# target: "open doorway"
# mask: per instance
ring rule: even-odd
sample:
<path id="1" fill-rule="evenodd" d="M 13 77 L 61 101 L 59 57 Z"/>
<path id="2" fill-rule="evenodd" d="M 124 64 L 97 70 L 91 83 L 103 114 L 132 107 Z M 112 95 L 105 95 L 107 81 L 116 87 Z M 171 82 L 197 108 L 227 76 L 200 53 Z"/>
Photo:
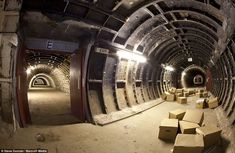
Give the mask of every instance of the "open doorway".
<path id="1" fill-rule="evenodd" d="M 30 50 L 26 50 L 26 61 L 27 67 L 26 71 L 27 75 L 28 94 L 28 102 L 31 119 L 32 124 L 37 125 L 58 125 L 74 123 L 78 122 L 77 118 L 73 116 L 71 112 L 70 91 L 70 69 L 71 55 L 69 54 L 41 51 Z"/>

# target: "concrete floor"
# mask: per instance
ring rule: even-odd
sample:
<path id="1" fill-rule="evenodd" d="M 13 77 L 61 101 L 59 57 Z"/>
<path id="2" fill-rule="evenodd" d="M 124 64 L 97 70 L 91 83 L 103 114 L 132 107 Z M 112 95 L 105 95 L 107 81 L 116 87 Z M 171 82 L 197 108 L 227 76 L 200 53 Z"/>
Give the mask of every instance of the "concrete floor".
<path id="1" fill-rule="evenodd" d="M 33 88 L 28 91 L 28 99 L 31 116 L 32 122 L 32 124 L 37 125 L 58 125 L 72 123 L 77 123 L 78 121 L 76 118 L 71 115 L 70 101 L 70 97 L 69 94 L 67 94 L 61 91 L 51 88 Z"/>
<path id="2" fill-rule="evenodd" d="M 188 98 L 189 104 L 183 105 L 173 102 L 165 102 L 149 110 L 137 115 L 102 127 L 90 124 L 77 124 L 61 126 L 32 126 L 23 129 L 19 129 L 14 136 L 2 141 L 2 143 L 0 138 L 0 148 L 35 148 L 48 149 L 50 153 L 120 153 L 170 153 L 173 147 L 173 143 L 168 143 L 158 139 L 158 128 L 162 119 L 168 117 L 168 112 L 178 108 L 194 108 L 195 97 Z M 204 109 L 205 115 L 205 124 L 217 124 L 217 119 L 214 110 L 208 109 Z M 38 142 L 34 137 L 39 133 L 43 134 L 46 138 L 45 142 Z M 223 153 L 220 147 L 214 149 L 209 153 Z"/>

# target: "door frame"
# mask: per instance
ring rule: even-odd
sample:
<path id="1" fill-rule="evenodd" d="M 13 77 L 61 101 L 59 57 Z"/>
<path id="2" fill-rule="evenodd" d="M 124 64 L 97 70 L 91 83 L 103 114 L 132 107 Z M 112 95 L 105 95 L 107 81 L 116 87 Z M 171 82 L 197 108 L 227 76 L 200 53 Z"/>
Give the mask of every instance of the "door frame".
<path id="1" fill-rule="evenodd" d="M 80 76 L 74 78 L 74 81 L 77 82 L 77 89 L 73 90 L 71 90 L 71 87 L 72 81 L 70 81 L 70 99 L 72 115 L 79 119 L 80 122 L 84 122 L 87 121 L 91 122 L 92 121 L 87 100 L 87 91 L 86 84 L 87 68 L 89 56 L 92 44 L 90 40 L 92 40 L 90 38 L 86 38 L 79 42 L 79 46 L 77 50 L 74 50 L 72 54 L 71 53 L 71 57 L 74 56 L 75 60 L 74 59 L 75 65 L 78 64 L 78 67 L 76 67 L 72 68 L 76 70 L 80 70 Z M 32 123 L 31 120 L 31 116 L 29 108 L 27 92 L 28 92 L 28 85 L 24 82 L 27 82 L 26 65 L 27 67 L 26 58 L 26 51 L 27 49 L 41 52 L 50 51 L 50 52 L 63 54 L 63 52 L 61 51 L 43 49 L 31 48 L 27 48 L 23 41 L 22 42 L 18 49 L 16 57 L 17 57 L 16 62 L 16 69 L 15 73 L 16 79 L 16 102 L 18 110 L 14 112 L 18 113 L 16 120 L 17 119 L 20 127 L 26 127 L 27 125 Z M 76 98 L 71 98 L 73 93 L 77 93 L 79 96 L 74 97 Z M 73 64 L 71 59 L 70 68 L 70 72 L 71 74 L 71 66 Z M 80 63 L 76 60 L 80 58 Z M 80 86 L 78 89 L 78 85 Z M 65 53 L 68 54 L 68 52 Z"/>

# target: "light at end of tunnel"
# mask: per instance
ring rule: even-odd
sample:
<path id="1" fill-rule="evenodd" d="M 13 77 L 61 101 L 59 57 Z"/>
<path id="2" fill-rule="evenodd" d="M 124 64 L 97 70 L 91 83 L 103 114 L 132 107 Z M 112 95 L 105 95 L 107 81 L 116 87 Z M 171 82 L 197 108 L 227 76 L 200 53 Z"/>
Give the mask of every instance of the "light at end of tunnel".
<path id="1" fill-rule="evenodd" d="M 174 71 L 176 69 L 171 66 L 165 66 L 165 69 L 169 71 Z"/>
<path id="2" fill-rule="evenodd" d="M 121 51 L 117 51 L 117 54 L 119 58 L 121 58 L 137 61 L 143 63 L 145 63 L 147 61 L 146 57 L 142 56 L 144 55 L 134 53 L 134 52 Z"/>
<path id="3" fill-rule="evenodd" d="M 27 74 L 30 74 L 31 73 L 31 69 L 29 67 L 26 71 Z"/>

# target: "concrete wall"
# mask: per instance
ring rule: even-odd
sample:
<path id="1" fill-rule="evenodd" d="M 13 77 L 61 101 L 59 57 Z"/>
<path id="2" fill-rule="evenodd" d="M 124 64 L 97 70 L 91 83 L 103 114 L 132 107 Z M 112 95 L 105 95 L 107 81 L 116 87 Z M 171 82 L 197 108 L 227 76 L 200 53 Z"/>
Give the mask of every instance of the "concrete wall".
<path id="1" fill-rule="evenodd" d="M 0 99 L 1 113 L 2 117 L 4 120 L 9 122 L 12 121 L 12 82 L 13 62 L 13 58 L 15 54 L 16 48 L 11 42 L 16 35 L 10 34 L 3 34 L 1 35 L 0 46 L 0 58 L 1 56 L 0 65 L 1 89 L 0 88 L 1 95 Z"/>
<path id="2" fill-rule="evenodd" d="M 12 101 L 13 103 L 12 94 L 12 85 L 13 69 L 13 65 L 14 63 L 12 62 L 15 54 L 16 54 L 17 38 L 16 32 L 18 24 L 19 18 L 19 11 L 21 7 L 21 2 L 20 2 L 16 0 L 1 0 L 0 3 L 0 117 L 2 117 L 4 121 L 12 122 L 13 118 L 12 117 Z"/>
<path id="3" fill-rule="evenodd" d="M 57 89 L 58 89 L 64 92 L 69 93 L 70 93 L 70 85 L 69 74 L 63 73 L 60 69 L 56 68 L 52 70 L 51 75 L 55 80 L 54 79 Z"/>

